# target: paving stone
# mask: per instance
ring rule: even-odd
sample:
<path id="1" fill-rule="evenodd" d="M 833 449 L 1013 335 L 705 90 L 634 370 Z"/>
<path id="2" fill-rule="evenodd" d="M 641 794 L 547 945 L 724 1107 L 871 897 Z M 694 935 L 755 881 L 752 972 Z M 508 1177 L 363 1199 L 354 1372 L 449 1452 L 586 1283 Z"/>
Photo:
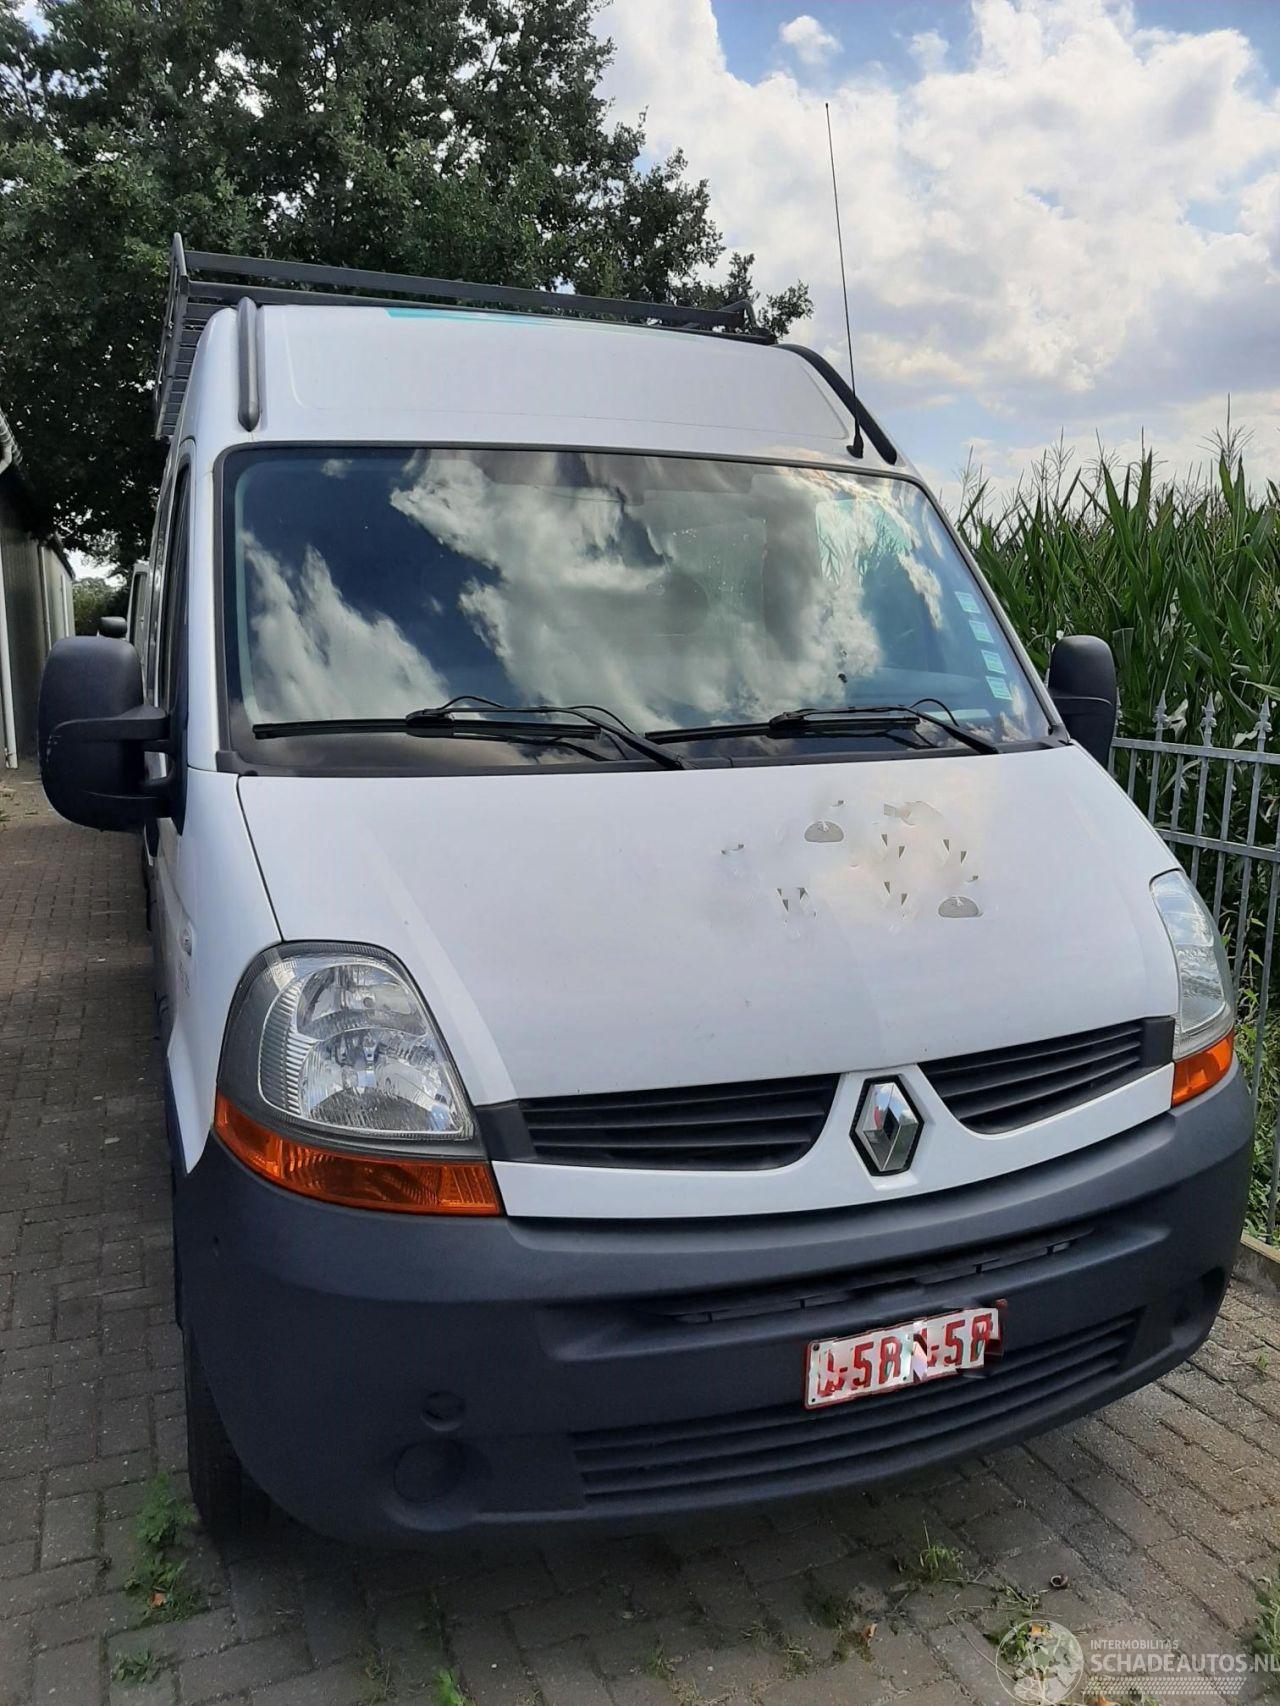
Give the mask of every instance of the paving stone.
<path id="1" fill-rule="evenodd" d="M 86 1640 L 36 1654 L 32 1698 L 40 1706 L 82 1706 L 101 1697 L 102 1671 L 100 1643 L 95 1640 Z"/>
<path id="2" fill-rule="evenodd" d="M 307 1670 L 310 1660 L 300 1634 L 270 1636 L 229 1647 L 219 1652 L 188 1660 L 180 1666 L 180 1686 L 184 1706 L 193 1706 L 234 1690 L 260 1688 Z"/>

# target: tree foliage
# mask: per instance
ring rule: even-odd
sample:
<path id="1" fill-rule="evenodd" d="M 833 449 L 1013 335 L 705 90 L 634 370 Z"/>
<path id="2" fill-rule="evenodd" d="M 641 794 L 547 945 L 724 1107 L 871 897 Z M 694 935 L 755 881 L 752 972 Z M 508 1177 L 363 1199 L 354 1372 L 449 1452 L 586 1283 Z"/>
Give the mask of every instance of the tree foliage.
<path id="1" fill-rule="evenodd" d="M 99 620 L 105 616 L 125 616 L 128 610 L 129 590 L 129 579 L 117 575 L 109 578 L 85 576 L 76 580 L 73 587 L 73 609 L 75 634 L 95 636 L 99 630 Z"/>
<path id="2" fill-rule="evenodd" d="M 160 459 L 151 438 L 150 389 L 172 231 L 181 229 L 192 247 L 655 299 L 754 300 L 750 256 L 732 256 L 723 286 L 704 282 L 723 252 L 704 181 L 690 180 L 681 153 L 645 166 L 642 127 L 612 122 L 598 86 L 612 49 L 590 29 L 597 0 L 188 0 L 42 0 L 42 21 L 33 27 L 18 16 L 15 0 L 0 2 L 0 395 L 70 544 L 125 565 L 144 552 Z M 809 309 L 800 284 L 759 305 L 774 330 Z"/>

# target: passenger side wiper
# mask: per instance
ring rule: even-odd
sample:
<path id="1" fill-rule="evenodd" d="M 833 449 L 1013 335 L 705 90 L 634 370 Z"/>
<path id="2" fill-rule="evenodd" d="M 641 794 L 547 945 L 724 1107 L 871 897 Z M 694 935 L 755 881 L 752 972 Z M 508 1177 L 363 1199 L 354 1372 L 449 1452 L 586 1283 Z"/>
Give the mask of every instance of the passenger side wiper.
<path id="1" fill-rule="evenodd" d="M 762 723 L 724 724 L 690 728 L 667 728 L 648 732 L 648 739 L 654 742 L 700 741 L 737 736 L 765 736 L 795 734 L 829 735 L 862 733 L 876 735 L 917 729 L 922 721 L 942 730 L 977 752 L 994 753 L 1000 749 L 987 735 L 949 714 L 943 718 L 914 705 L 837 707 L 829 709 L 804 708 L 778 713 Z"/>
<path id="2" fill-rule="evenodd" d="M 851 726 L 862 726 L 872 730 L 915 727 L 924 722 L 947 733 L 980 753 L 996 753 L 999 747 L 990 738 L 970 725 L 961 722 L 950 713 L 944 718 L 923 709 L 918 705 L 894 705 L 890 706 L 851 706 L 825 710 L 803 709 L 780 713 L 769 719 L 768 727 L 774 732 L 843 732 Z"/>

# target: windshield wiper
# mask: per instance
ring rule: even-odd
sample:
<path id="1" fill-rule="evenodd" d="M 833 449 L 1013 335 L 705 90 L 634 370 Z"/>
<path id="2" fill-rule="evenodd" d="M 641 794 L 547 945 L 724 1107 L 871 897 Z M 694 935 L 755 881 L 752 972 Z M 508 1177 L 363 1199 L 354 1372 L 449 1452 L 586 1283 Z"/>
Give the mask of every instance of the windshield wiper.
<path id="1" fill-rule="evenodd" d="M 874 735 L 917 729 L 922 721 L 941 730 L 977 752 L 996 753 L 1000 748 L 986 735 L 948 713 L 948 718 L 940 717 L 915 705 L 837 707 L 830 709 L 803 708 L 778 713 L 762 723 L 726 724 L 692 728 L 668 728 L 649 732 L 648 738 L 655 742 L 701 741 L 733 736 L 771 736 L 791 734 L 827 735 L 864 733 Z"/>
<path id="2" fill-rule="evenodd" d="M 687 769 L 686 761 L 660 747 L 632 729 L 614 713 L 600 706 L 557 706 L 551 705 L 509 706 L 475 695 L 465 694 L 456 696 L 441 706 L 425 708 L 408 714 L 404 724 L 411 730 L 442 728 L 527 730 L 529 725 L 518 720 L 527 717 L 577 717 L 579 723 L 539 724 L 538 728 L 582 735 L 583 725 L 609 737 L 618 744 L 640 754 L 666 769 Z"/>
<path id="3" fill-rule="evenodd" d="M 970 725 L 962 723 L 951 713 L 945 718 L 923 709 L 918 705 L 890 705 L 886 706 L 851 706 L 825 710 L 803 709 L 780 713 L 769 719 L 768 726 L 773 732 L 843 732 L 851 726 L 877 730 L 916 727 L 923 721 L 952 736 L 976 751 L 984 753 L 998 752 L 997 743 Z"/>
<path id="4" fill-rule="evenodd" d="M 401 717 L 310 719 L 253 725 L 253 735 L 261 740 L 323 733 L 402 732 L 413 734 L 475 735 L 507 741 L 547 741 L 598 733 L 668 769 L 687 769 L 687 761 L 655 745 L 623 724 L 606 720 L 612 713 L 593 714 L 587 708 L 545 706 L 512 707 L 465 694 L 442 705 L 412 711 Z M 593 757 L 588 748 L 578 748 Z M 549 722 L 548 717 L 564 719 Z"/>

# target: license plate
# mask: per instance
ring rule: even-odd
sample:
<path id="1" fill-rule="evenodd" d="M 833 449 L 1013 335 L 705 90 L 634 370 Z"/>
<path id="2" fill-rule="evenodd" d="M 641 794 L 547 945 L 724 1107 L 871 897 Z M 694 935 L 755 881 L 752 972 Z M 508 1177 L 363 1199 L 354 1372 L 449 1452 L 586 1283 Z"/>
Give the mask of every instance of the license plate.
<path id="1" fill-rule="evenodd" d="M 997 1305 L 950 1312 L 889 1327 L 873 1329 L 851 1337 L 812 1341 L 807 1348 L 805 1407 L 815 1409 L 938 1379 L 983 1367 L 989 1351 L 998 1349 L 1001 1338 L 1001 1315 Z"/>

